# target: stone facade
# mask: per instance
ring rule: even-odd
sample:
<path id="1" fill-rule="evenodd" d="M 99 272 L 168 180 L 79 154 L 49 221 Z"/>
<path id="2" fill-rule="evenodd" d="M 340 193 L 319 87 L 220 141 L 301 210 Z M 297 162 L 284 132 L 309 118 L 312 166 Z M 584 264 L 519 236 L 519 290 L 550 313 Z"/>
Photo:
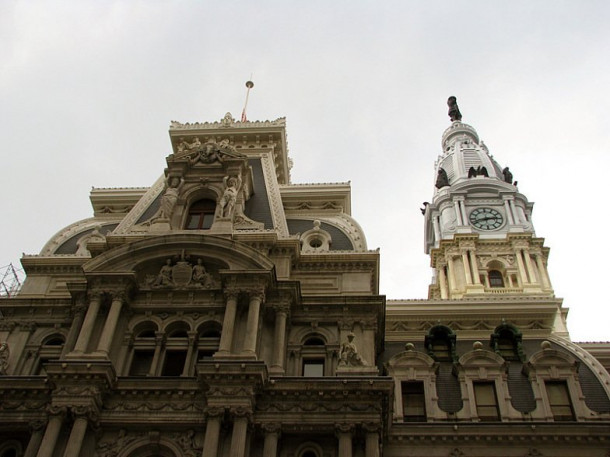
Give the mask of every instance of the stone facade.
<path id="1" fill-rule="evenodd" d="M 437 191 L 425 209 L 427 245 L 435 275 L 428 300 L 387 301 L 379 290 L 379 252 L 368 250 L 363 230 L 351 216 L 349 183 L 292 185 L 284 121 L 236 122 L 228 112 L 219 123 L 170 123 L 171 151 L 163 175 L 149 188 L 92 189 L 93 217 L 60 230 L 37 255 L 25 255 L 21 261 L 28 276 L 18 296 L 0 301 L 0 457 L 194 457 L 259 457 L 500 456 L 608 456 L 610 452 L 610 345 L 578 345 L 570 342 L 561 300 L 555 297 L 546 268 L 548 250 L 533 229 L 531 204 L 479 141 L 475 130 L 456 117 L 443 136 L 443 151 L 437 162 Z"/>

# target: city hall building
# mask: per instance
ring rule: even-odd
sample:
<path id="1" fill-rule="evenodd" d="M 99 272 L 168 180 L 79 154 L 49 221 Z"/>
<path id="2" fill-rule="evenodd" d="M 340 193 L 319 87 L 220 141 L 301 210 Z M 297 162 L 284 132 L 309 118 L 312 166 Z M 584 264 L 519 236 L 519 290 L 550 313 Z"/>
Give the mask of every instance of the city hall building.
<path id="1" fill-rule="evenodd" d="M 27 277 L 18 295 L 0 299 L 0 457 L 525 457 L 610 456 L 610 343 L 572 343 L 566 327 L 566 310 L 555 296 L 547 268 L 549 249 L 535 231 L 532 215 L 533 204 L 519 190 L 509 170 L 494 159 L 472 126 L 463 123 L 454 97 L 449 99 L 450 117 L 435 166 L 434 192 L 424 210 L 423 234 L 434 275 L 427 300 L 387 300 L 379 288 L 380 252 L 368 249 L 364 230 L 351 216 L 350 184 L 291 184 L 284 118 L 262 122 L 236 121 L 228 112 L 219 122 L 170 123 L 171 152 L 159 179 L 147 188 L 94 188 L 91 192 L 92 216 L 59 230 L 36 255 L 24 255 L 21 261 Z"/>

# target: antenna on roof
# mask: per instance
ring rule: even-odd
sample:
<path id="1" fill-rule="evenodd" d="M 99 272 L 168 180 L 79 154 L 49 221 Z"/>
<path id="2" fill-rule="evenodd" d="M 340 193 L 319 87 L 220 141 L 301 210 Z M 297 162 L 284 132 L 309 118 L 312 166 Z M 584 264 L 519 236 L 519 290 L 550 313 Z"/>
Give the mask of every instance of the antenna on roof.
<path id="1" fill-rule="evenodd" d="M 246 110 L 247 108 L 248 101 L 250 89 L 254 86 L 254 83 L 250 80 L 252 79 L 252 75 L 251 74 L 251 79 L 246 82 L 245 84 L 247 88 L 247 90 L 245 102 L 241 117 L 241 122 L 247 122 Z"/>

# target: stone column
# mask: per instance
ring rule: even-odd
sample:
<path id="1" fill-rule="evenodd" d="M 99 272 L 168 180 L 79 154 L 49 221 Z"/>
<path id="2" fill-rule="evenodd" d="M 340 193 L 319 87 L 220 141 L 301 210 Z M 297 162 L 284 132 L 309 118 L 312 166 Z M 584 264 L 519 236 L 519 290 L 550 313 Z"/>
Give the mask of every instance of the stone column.
<path id="1" fill-rule="evenodd" d="M 464 269 L 466 280 L 466 284 L 469 285 L 473 283 L 470 266 L 470 263 L 468 257 L 468 252 L 467 250 L 463 250 L 461 256 L 462 254 L 462 257 Z"/>
<path id="2" fill-rule="evenodd" d="M 50 417 L 36 457 L 52 457 L 64 420 L 66 412 L 66 408 L 62 407 L 50 407 L 49 409 Z"/>
<path id="3" fill-rule="evenodd" d="M 379 442 L 379 424 L 364 424 L 363 428 L 365 433 L 365 457 L 380 457 Z"/>
<path id="4" fill-rule="evenodd" d="M 87 416 L 92 412 L 87 408 L 81 408 L 77 407 L 75 410 L 75 419 L 63 457 L 79 457 L 87 429 L 88 425 L 88 420 Z"/>
<path id="5" fill-rule="evenodd" d="M 453 269 L 453 257 L 452 255 L 448 255 L 447 261 L 448 277 L 449 290 L 451 291 L 456 290 L 457 287 L 455 279 L 455 275 Z"/>
<path id="6" fill-rule="evenodd" d="M 508 199 L 505 199 L 504 202 L 505 213 L 506 213 L 509 224 L 510 225 L 514 225 L 515 223 L 510 206 Z"/>
<path id="7" fill-rule="evenodd" d="M 108 355 L 110 351 L 111 346 L 123 304 L 125 296 L 123 292 L 119 292 L 117 293 L 113 293 L 113 297 L 111 307 L 106 320 L 98 345 L 97 350 Z"/>
<path id="8" fill-rule="evenodd" d="M 280 425 L 276 423 L 270 423 L 268 424 L 264 424 L 262 427 L 265 433 L 263 455 L 263 457 L 277 457 L 277 449 L 280 432 Z"/>
<path id="9" fill-rule="evenodd" d="M 28 445 L 22 457 L 36 457 L 40 447 L 43 438 L 44 430 L 45 423 L 41 421 L 35 421 L 30 424 L 30 428 L 32 432 Z"/>
<path id="10" fill-rule="evenodd" d="M 474 284 L 480 285 L 481 284 L 477 262 L 475 250 L 471 248 L 468 252 L 472 269 L 473 278 Z"/>
<path id="11" fill-rule="evenodd" d="M 222 419 L 225 410 L 221 408 L 209 408 L 206 413 L 207 417 L 206 429 L 203 447 L 202 457 L 217 457 L 219 438 Z"/>
<path id="12" fill-rule="evenodd" d="M 550 280 L 545 266 L 544 264 L 542 255 L 538 253 L 539 254 L 535 254 L 535 258 L 539 273 L 542 280 L 543 287 L 546 288 L 551 288 Z"/>
<path id="13" fill-rule="evenodd" d="M 189 376 L 194 361 L 193 360 L 196 345 L 198 340 L 198 336 L 199 336 L 197 332 L 187 332 L 189 344 L 182 376 Z"/>
<path id="14" fill-rule="evenodd" d="M 529 249 L 525 248 L 522 252 L 524 257 L 526 270 L 529 277 L 529 282 L 533 284 L 538 282 L 536 277 L 534 268 L 532 264 Z"/>
<path id="15" fill-rule="evenodd" d="M 288 306 L 284 307 L 277 307 L 275 315 L 274 344 L 273 351 L 272 368 L 276 368 L 284 372 L 284 365 L 286 341 L 286 324 L 288 313 Z"/>
<path id="16" fill-rule="evenodd" d="M 74 350 L 75 345 L 78 337 L 81 330 L 87 309 L 84 303 L 80 303 L 74 307 L 74 317 L 63 348 L 62 350 L 61 357 L 62 358 L 68 353 Z"/>
<path id="17" fill-rule="evenodd" d="M 336 424 L 336 434 L 338 438 L 338 457 L 352 457 L 352 434 L 353 426 L 350 424 Z"/>
<path id="18" fill-rule="evenodd" d="M 86 353 L 89 342 L 100 308 L 102 296 L 100 292 L 94 292 L 91 297 L 89 305 L 77 340 L 73 352 Z"/>
<path id="19" fill-rule="evenodd" d="M 462 218 L 462 215 L 459 201 L 454 200 L 454 208 L 456 215 L 457 222 L 458 226 L 460 226 L 464 225 Z"/>
<path id="20" fill-rule="evenodd" d="M 440 288 L 441 298 L 442 299 L 448 299 L 447 282 L 447 280 L 445 270 L 445 266 L 443 265 L 439 265 L 438 274 L 438 279 Z"/>
<path id="21" fill-rule="evenodd" d="M 162 350 L 165 343 L 165 334 L 162 332 L 155 332 L 155 350 L 153 356 L 149 373 L 149 376 L 157 376 L 158 367 Z"/>
<path id="22" fill-rule="evenodd" d="M 440 243 L 440 241 L 442 237 L 441 232 L 439 226 L 439 218 L 437 217 L 432 217 L 433 230 L 435 235 L 435 239 L 436 243 Z"/>
<path id="23" fill-rule="evenodd" d="M 522 278 L 524 284 L 528 284 L 529 283 L 529 279 L 526 272 L 524 265 L 522 253 L 522 249 L 517 247 L 516 252 L 516 256 L 518 267 L 518 269 Z"/>
<path id="24" fill-rule="evenodd" d="M 217 353 L 219 356 L 231 354 L 233 338 L 238 295 L 236 291 L 231 291 L 226 293 L 226 305 L 220 342 L 219 345 L 219 349 Z"/>
<path id="25" fill-rule="evenodd" d="M 514 200 L 510 200 L 509 203 L 509 205 L 511 209 L 511 213 L 515 222 L 515 224 L 518 224 L 522 222 L 517 211 L 516 211 L 514 203 Z"/>
<path id="26" fill-rule="evenodd" d="M 258 291 L 252 293 L 250 297 L 247 326 L 246 329 L 246 334 L 244 342 L 244 353 L 256 355 L 256 348 L 260 310 L 260 306 L 264 297 L 263 293 Z"/>
<path id="27" fill-rule="evenodd" d="M 249 410 L 239 407 L 231 410 L 231 413 L 233 417 L 233 427 L 229 457 L 245 457 L 245 448 L 247 435 Z"/>

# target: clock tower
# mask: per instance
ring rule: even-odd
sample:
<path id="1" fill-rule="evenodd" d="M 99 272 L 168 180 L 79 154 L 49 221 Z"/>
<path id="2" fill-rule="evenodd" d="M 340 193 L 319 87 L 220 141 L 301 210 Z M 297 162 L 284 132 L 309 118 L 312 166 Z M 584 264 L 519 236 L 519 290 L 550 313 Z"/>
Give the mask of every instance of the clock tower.
<path id="1" fill-rule="evenodd" d="M 554 296 L 546 266 L 549 250 L 543 245 L 544 239 L 536 237 L 532 216 L 533 205 L 519 190 L 508 167 L 500 165 L 493 157 L 473 127 L 463 122 L 455 97 L 450 97 L 448 101 L 451 124 L 442 135 L 442 151 L 435 164 L 435 186 L 433 199 L 425 208 L 425 250 L 431 257 L 431 265 L 434 270 L 434 280 L 429 290 L 429 298 L 444 299 L 459 299 L 471 296 L 527 294 Z"/>

